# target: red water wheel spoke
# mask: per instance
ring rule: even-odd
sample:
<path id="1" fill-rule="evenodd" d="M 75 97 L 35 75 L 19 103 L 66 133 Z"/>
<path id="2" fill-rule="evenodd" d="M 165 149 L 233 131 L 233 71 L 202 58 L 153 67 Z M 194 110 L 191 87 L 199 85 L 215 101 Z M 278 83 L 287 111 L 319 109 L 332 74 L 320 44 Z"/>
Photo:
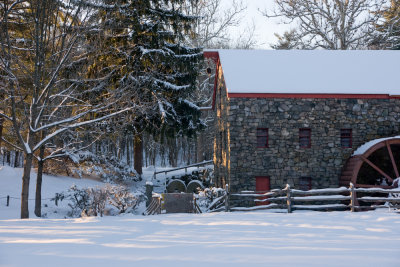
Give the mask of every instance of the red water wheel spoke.
<path id="1" fill-rule="evenodd" d="M 384 172 L 378 167 L 366 158 L 363 156 L 361 156 L 361 159 L 377 171 L 391 182 L 393 182 L 393 179 L 388 175 Z"/>
<path id="2" fill-rule="evenodd" d="M 392 164 L 395 172 L 396 178 L 400 177 L 399 172 L 397 168 L 396 162 L 395 162 L 394 158 L 390 145 L 388 141 L 384 142 L 386 143 L 387 148 Z"/>

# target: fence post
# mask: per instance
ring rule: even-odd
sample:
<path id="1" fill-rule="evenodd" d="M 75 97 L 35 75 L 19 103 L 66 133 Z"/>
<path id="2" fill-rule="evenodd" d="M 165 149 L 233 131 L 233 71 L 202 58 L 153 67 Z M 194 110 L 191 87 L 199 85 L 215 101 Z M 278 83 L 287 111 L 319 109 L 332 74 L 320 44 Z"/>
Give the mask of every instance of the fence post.
<path id="1" fill-rule="evenodd" d="M 7 208 L 9 205 L 10 197 L 11 196 L 7 195 L 7 206 L 6 204 Z"/>
<path id="2" fill-rule="evenodd" d="M 225 211 L 228 212 L 229 210 L 229 188 L 227 183 L 225 189 L 226 190 L 225 205 Z"/>
<path id="3" fill-rule="evenodd" d="M 350 194 L 351 200 L 350 204 L 351 212 L 354 212 L 355 210 L 355 204 L 356 198 L 355 189 L 353 183 L 350 183 Z"/>
<path id="4" fill-rule="evenodd" d="M 145 193 L 147 198 L 146 203 L 146 207 L 150 207 L 149 206 L 152 201 L 153 184 L 152 182 L 147 181 L 146 184 L 146 193 Z"/>
<path id="5" fill-rule="evenodd" d="M 291 194 L 291 189 L 289 184 L 288 183 L 286 187 L 287 193 L 287 207 L 288 213 L 292 213 L 292 209 Z"/>
<path id="6" fill-rule="evenodd" d="M 55 205 L 58 206 L 58 202 L 59 196 L 57 192 L 55 195 Z"/>

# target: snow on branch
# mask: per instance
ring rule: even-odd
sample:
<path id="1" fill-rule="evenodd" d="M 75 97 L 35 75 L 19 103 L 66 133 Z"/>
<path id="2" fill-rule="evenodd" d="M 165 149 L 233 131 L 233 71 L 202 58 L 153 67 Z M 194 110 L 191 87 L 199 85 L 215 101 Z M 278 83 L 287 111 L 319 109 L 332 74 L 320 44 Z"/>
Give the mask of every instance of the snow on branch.
<path id="1" fill-rule="evenodd" d="M 107 115 L 94 119 L 81 122 L 74 123 L 67 125 L 66 125 L 59 129 L 48 135 L 39 142 L 37 144 L 33 149 L 33 151 L 35 151 L 48 141 L 59 134 L 69 129 L 71 129 L 75 128 L 92 124 L 96 122 L 102 121 L 115 116 L 122 113 L 132 110 L 135 107 L 129 107 L 119 111 L 111 113 Z M 68 122 L 73 122 L 72 118 L 68 118 Z"/>

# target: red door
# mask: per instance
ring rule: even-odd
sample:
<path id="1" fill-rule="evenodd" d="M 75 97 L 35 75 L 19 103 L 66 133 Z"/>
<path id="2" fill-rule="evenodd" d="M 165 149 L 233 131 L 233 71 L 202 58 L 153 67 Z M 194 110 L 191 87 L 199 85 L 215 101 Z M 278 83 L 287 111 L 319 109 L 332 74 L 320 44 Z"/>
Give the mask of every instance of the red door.
<path id="1" fill-rule="evenodd" d="M 270 191 L 270 178 L 267 176 L 257 176 L 256 179 L 256 191 L 261 193 L 265 193 L 266 191 Z M 269 204 L 269 202 L 256 202 L 256 205 L 265 205 Z M 267 199 L 267 197 L 260 197 L 259 200 Z"/>

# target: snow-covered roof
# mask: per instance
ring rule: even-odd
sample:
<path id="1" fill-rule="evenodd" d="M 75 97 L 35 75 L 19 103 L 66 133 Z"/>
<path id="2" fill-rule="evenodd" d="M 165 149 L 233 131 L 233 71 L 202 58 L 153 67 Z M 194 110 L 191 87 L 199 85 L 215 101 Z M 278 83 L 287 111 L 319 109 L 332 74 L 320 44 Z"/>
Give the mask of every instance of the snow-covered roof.
<path id="1" fill-rule="evenodd" d="M 400 95 L 400 77 L 399 73 L 400 51 L 368 50 L 349 50 L 345 51 L 337 50 L 217 50 L 219 56 L 227 87 L 228 93 L 262 93 L 295 94 L 377 94 Z"/>

